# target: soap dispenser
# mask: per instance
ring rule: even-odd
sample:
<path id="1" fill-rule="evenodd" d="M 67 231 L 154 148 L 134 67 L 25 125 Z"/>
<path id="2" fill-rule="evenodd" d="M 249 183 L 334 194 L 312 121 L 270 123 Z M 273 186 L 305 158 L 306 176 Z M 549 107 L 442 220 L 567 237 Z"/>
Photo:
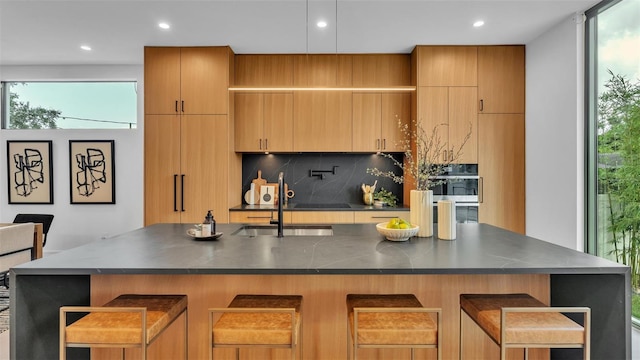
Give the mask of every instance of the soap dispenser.
<path id="1" fill-rule="evenodd" d="M 203 233 L 204 231 L 204 227 L 206 226 L 208 227 L 210 232 L 209 236 L 212 236 L 216 234 L 216 222 L 212 214 L 212 210 L 208 210 L 207 214 L 206 215 L 205 220 L 203 224 Z"/>

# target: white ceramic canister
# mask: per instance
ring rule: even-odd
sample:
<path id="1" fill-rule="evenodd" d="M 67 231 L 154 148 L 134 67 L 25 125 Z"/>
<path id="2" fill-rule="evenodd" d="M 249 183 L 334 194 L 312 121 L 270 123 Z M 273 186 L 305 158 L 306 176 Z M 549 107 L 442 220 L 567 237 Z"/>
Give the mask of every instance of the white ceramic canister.
<path id="1" fill-rule="evenodd" d="M 202 235 L 200 236 L 205 237 L 213 236 L 212 235 L 211 230 L 212 232 L 211 225 L 212 224 L 207 223 L 203 223 L 202 225 L 201 223 Z"/>

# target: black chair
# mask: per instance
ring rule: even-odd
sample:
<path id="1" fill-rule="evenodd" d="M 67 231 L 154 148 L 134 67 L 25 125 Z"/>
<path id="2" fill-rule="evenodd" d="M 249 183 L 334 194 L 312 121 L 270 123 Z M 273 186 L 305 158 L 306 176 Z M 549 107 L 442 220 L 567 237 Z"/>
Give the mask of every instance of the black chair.
<path id="1" fill-rule="evenodd" d="M 29 222 L 38 223 L 43 223 L 43 248 L 46 243 L 46 237 L 49 230 L 53 221 L 54 215 L 48 214 L 17 214 L 13 222 L 14 223 L 25 223 Z"/>

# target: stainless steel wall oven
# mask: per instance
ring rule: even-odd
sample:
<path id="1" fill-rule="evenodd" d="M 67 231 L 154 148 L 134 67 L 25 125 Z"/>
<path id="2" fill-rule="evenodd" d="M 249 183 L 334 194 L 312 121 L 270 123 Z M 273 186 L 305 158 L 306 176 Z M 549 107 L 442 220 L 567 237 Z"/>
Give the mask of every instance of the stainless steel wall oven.
<path id="1" fill-rule="evenodd" d="M 448 167 L 445 173 L 438 177 L 439 180 L 444 180 L 444 183 L 433 188 L 434 196 L 434 222 L 437 222 L 437 201 L 443 199 L 450 200 L 454 200 L 456 205 L 456 219 L 458 223 L 478 223 L 479 185 L 478 164 L 455 164 Z"/>

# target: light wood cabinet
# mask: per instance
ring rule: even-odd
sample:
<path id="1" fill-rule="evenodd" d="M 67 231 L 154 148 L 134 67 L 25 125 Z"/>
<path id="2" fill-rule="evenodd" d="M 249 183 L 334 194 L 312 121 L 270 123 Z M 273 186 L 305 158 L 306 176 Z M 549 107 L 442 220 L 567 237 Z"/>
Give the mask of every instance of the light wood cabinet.
<path id="1" fill-rule="evenodd" d="M 231 50 L 227 47 L 188 47 L 184 48 L 170 47 L 145 47 L 145 114 L 228 114 L 229 56 Z"/>
<path id="2" fill-rule="evenodd" d="M 460 157 L 454 162 L 461 164 L 473 164 L 478 162 L 477 153 L 478 135 L 477 122 L 478 116 L 476 111 L 477 99 L 477 87 L 449 87 L 449 106 L 448 113 L 449 129 L 448 139 L 449 149 L 452 153 L 458 150 L 464 142 L 464 146 L 460 149 Z M 470 137 L 465 141 L 470 132 Z"/>
<path id="3" fill-rule="evenodd" d="M 307 55 L 293 55 L 293 74 L 294 86 L 309 87 L 348 87 L 352 85 L 352 55 L 347 55 L 309 54 Z"/>
<path id="4" fill-rule="evenodd" d="M 145 115 L 144 145 L 145 160 L 144 169 L 144 187 L 145 209 L 144 216 L 146 225 L 162 222 L 181 223 L 180 200 L 179 196 L 181 171 L 180 164 L 180 115 Z"/>
<path id="5" fill-rule="evenodd" d="M 293 150 L 293 93 L 235 93 L 235 150 L 239 152 L 254 152 L 258 151 L 279 152 L 289 152 Z"/>
<path id="6" fill-rule="evenodd" d="M 180 89 L 180 72 L 181 68 L 180 55 L 180 48 L 149 47 L 145 47 L 144 52 L 144 76 L 145 80 L 144 85 L 145 92 L 144 97 L 145 114 L 179 114 L 179 103 L 181 98 Z"/>
<path id="7" fill-rule="evenodd" d="M 490 224 L 516 232 L 525 234 L 525 131 L 523 114 L 480 114 L 479 119 L 479 134 L 480 138 L 478 163 L 479 177 L 479 222 Z"/>
<path id="8" fill-rule="evenodd" d="M 211 140 L 215 135 L 228 133 L 227 115 L 147 115 L 145 121 L 145 224 L 171 222 L 194 223 L 202 222 L 208 210 L 212 210 L 217 221 L 228 222 L 228 209 L 227 194 L 228 184 L 227 171 L 219 171 L 228 168 L 229 164 L 228 152 L 229 142 L 222 137 Z"/>
<path id="9" fill-rule="evenodd" d="M 232 157 L 230 149 L 228 107 L 228 83 L 232 67 L 230 61 L 232 53 L 228 47 L 167 48 L 163 47 L 146 47 L 145 52 L 145 115 L 144 139 L 145 163 L 145 225 L 168 222 L 197 223 L 202 222 L 208 210 L 212 210 L 217 222 L 227 223 L 230 193 L 229 179 L 235 179 L 235 175 L 230 175 L 231 163 L 240 161 Z"/>
<path id="10" fill-rule="evenodd" d="M 295 211 L 291 213 L 291 220 L 293 224 L 350 224 L 354 223 L 354 213 L 351 211 Z"/>
<path id="11" fill-rule="evenodd" d="M 404 152 L 404 135 L 399 126 L 398 121 L 409 125 L 410 109 L 410 94 L 406 93 L 353 93 L 353 114 L 352 118 L 353 130 L 352 146 L 354 152 L 375 152 L 379 151 L 390 152 Z"/>
<path id="12" fill-rule="evenodd" d="M 352 93 L 348 91 L 294 91 L 294 114 L 293 139 L 294 151 L 317 152 L 339 152 L 352 150 Z"/>
<path id="13" fill-rule="evenodd" d="M 409 211 L 391 210 L 386 210 L 382 211 L 354 211 L 354 223 L 377 223 L 386 222 L 393 218 L 402 218 L 408 220 L 409 218 Z"/>
<path id="14" fill-rule="evenodd" d="M 484 46 L 478 48 L 478 79 L 479 113 L 525 113 L 525 46 Z"/>
<path id="15" fill-rule="evenodd" d="M 477 47 L 469 46 L 417 46 L 414 51 L 417 59 L 417 86 L 477 86 L 478 76 L 478 52 Z"/>
<path id="16" fill-rule="evenodd" d="M 286 224 L 320 224 L 343 223 L 377 223 L 384 222 L 396 217 L 404 218 L 408 218 L 409 212 L 397 210 L 381 210 L 379 211 L 286 211 L 282 214 Z M 277 219 L 277 211 L 265 210 L 258 210 L 254 211 L 230 211 L 230 223 L 269 223 L 271 219 Z"/>
<path id="17" fill-rule="evenodd" d="M 278 212 L 274 210 L 267 210 L 263 211 L 230 211 L 230 223 L 257 224 L 269 224 L 272 219 L 278 220 Z M 283 217 L 286 225 L 292 223 L 291 216 L 291 212 L 283 212 Z"/>
<path id="18" fill-rule="evenodd" d="M 466 164 L 477 163 L 477 145 L 478 141 L 477 122 L 477 87 L 450 87 L 440 86 L 438 87 L 419 87 L 417 96 L 418 100 L 417 110 L 419 122 L 429 137 L 433 131 L 437 131 L 442 145 L 441 152 L 436 161 L 447 162 L 454 158 L 463 143 L 459 158 L 454 161 L 454 163 Z M 470 131 L 470 137 L 464 142 Z"/>
<path id="19" fill-rule="evenodd" d="M 356 55 L 352 55 L 353 73 L 352 85 L 355 87 L 382 87 L 405 86 L 410 85 L 410 56 L 403 54 L 361 54 Z"/>
<path id="20" fill-rule="evenodd" d="M 235 86 L 259 86 L 264 87 L 293 86 L 293 55 L 235 55 Z"/>

